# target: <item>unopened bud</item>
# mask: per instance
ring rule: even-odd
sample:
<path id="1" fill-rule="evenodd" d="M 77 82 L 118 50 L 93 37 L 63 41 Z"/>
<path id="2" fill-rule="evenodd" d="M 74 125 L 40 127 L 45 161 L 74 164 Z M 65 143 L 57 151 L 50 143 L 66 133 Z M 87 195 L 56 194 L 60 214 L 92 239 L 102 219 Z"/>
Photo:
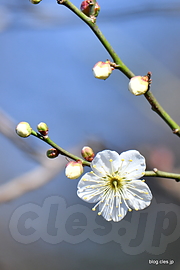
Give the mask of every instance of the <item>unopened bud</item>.
<path id="1" fill-rule="evenodd" d="M 86 146 L 85 145 L 81 151 L 81 153 L 84 159 L 90 162 L 92 161 L 94 157 L 94 153 L 92 149 L 90 147 Z"/>
<path id="2" fill-rule="evenodd" d="M 46 136 L 47 136 L 49 128 L 48 130 L 48 128 L 47 124 L 43 122 L 42 122 L 38 124 L 37 129 L 41 135 Z"/>
<path id="3" fill-rule="evenodd" d="M 129 83 L 129 87 L 128 87 L 130 92 L 135 95 L 141 95 L 147 92 L 149 84 L 149 80 L 148 76 L 136 76 L 131 78 Z"/>
<path id="4" fill-rule="evenodd" d="M 16 127 L 16 133 L 21 137 L 25 137 L 23 138 L 30 136 L 31 134 L 32 129 L 30 125 L 28 124 L 30 123 L 24 122 L 20 122 Z"/>
<path id="5" fill-rule="evenodd" d="M 83 173 L 83 169 L 82 162 L 80 161 L 70 161 L 67 165 L 65 170 L 65 174 L 68 178 L 73 179 L 75 179 L 79 177 Z"/>
<path id="6" fill-rule="evenodd" d="M 109 61 L 104 62 L 100 61 L 98 63 L 97 62 L 93 68 L 93 73 L 96 78 L 100 79 L 104 79 L 104 80 L 108 78 L 112 72 L 112 70 L 115 68 L 111 67 L 111 66 L 109 62 Z"/>
<path id="7" fill-rule="evenodd" d="M 87 16 L 89 17 L 91 15 L 95 17 L 97 17 L 99 13 L 100 9 L 100 7 L 98 3 L 96 2 L 94 9 L 94 11 L 92 15 L 91 12 L 91 8 L 93 4 L 93 1 L 91 0 L 87 1 L 83 1 L 81 4 L 80 8 L 83 13 Z"/>
<path id="8" fill-rule="evenodd" d="M 28 0 L 33 4 L 38 4 L 43 0 Z"/>
<path id="9" fill-rule="evenodd" d="M 48 158 L 52 158 L 51 159 L 55 158 L 59 155 L 59 151 L 57 149 L 53 148 L 52 148 L 48 150 L 46 154 Z"/>

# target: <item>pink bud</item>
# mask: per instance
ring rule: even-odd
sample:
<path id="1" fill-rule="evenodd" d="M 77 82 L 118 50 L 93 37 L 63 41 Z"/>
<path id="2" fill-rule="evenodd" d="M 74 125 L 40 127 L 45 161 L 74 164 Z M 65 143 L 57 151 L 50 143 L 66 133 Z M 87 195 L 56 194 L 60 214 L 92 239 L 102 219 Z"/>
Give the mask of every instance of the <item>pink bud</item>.
<path id="1" fill-rule="evenodd" d="M 79 177 L 83 173 L 83 169 L 82 162 L 80 161 L 70 161 L 67 165 L 65 170 L 65 174 L 68 178 L 73 179 L 75 179 Z"/>
<path id="2" fill-rule="evenodd" d="M 37 129 L 42 136 L 47 136 L 48 134 L 49 129 L 46 123 L 42 122 L 37 125 Z"/>
<path id="3" fill-rule="evenodd" d="M 84 159 L 90 162 L 92 161 L 94 157 L 94 153 L 92 149 L 90 147 L 86 146 L 85 145 L 81 151 L 81 153 Z"/>
<path id="4" fill-rule="evenodd" d="M 91 0 L 87 1 L 83 1 L 81 4 L 80 8 L 83 13 L 87 16 L 89 17 L 90 15 L 91 7 L 93 5 L 93 1 Z M 100 7 L 98 3 L 96 2 L 94 10 L 94 14 L 91 14 L 92 15 L 96 17 L 98 16 L 100 9 Z"/>
<path id="5" fill-rule="evenodd" d="M 32 129 L 30 125 L 28 124 L 30 123 L 24 122 L 20 122 L 16 127 L 16 133 L 21 137 L 25 137 L 23 138 L 30 136 L 32 131 Z"/>
<path id="6" fill-rule="evenodd" d="M 104 80 L 108 78 L 112 72 L 112 70 L 115 68 L 111 67 L 111 66 L 109 62 L 109 61 L 104 62 L 100 61 L 98 63 L 97 62 L 93 68 L 93 72 L 95 77 L 99 79 L 104 79 Z"/>
<path id="7" fill-rule="evenodd" d="M 148 76 L 135 76 L 131 78 L 129 82 L 129 87 L 128 87 L 130 92 L 135 95 L 138 96 L 136 95 L 141 95 L 146 93 L 148 89 L 149 84 L 149 80 Z"/>
<path id="8" fill-rule="evenodd" d="M 59 155 L 59 151 L 57 149 L 53 148 L 52 148 L 48 150 L 46 154 L 47 154 L 47 157 L 53 159 L 51 158 L 55 158 Z"/>
<path id="9" fill-rule="evenodd" d="M 30 0 L 31 3 L 35 4 L 39 4 L 42 0 Z"/>

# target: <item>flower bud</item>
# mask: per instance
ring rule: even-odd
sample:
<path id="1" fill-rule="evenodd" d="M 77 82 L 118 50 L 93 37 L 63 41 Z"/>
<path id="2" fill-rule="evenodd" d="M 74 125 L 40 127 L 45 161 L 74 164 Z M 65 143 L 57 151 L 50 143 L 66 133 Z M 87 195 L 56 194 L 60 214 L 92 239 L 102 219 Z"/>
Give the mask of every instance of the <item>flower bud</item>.
<path id="1" fill-rule="evenodd" d="M 47 136 L 49 128 L 48 130 L 48 128 L 47 124 L 43 122 L 40 122 L 37 127 L 37 129 L 41 135 L 46 136 Z"/>
<path id="2" fill-rule="evenodd" d="M 86 146 L 85 145 L 81 151 L 81 153 L 84 159 L 90 162 L 92 161 L 94 157 L 94 153 L 92 149 L 90 147 Z"/>
<path id="3" fill-rule="evenodd" d="M 57 157 L 59 155 L 59 151 L 57 149 L 53 148 L 49 149 L 46 153 L 47 157 L 52 159 Z"/>
<path id="4" fill-rule="evenodd" d="M 128 87 L 130 92 L 135 95 L 141 95 L 147 92 L 149 84 L 149 80 L 148 76 L 136 76 L 131 78 L 129 83 L 129 87 Z"/>
<path id="5" fill-rule="evenodd" d="M 30 136 L 31 134 L 32 129 L 30 125 L 28 124 L 30 123 L 24 122 L 20 122 L 16 127 L 16 133 L 21 137 L 25 137 L 23 138 Z"/>
<path id="6" fill-rule="evenodd" d="M 104 62 L 100 61 L 98 63 L 97 62 L 93 68 L 93 72 L 95 77 L 99 79 L 104 79 L 104 80 L 108 78 L 112 72 L 113 69 L 115 69 L 111 67 L 109 61 Z"/>
<path id="7" fill-rule="evenodd" d="M 43 0 L 28 0 L 33 4 L 38 4 Z"/>
<path id="8" fill-rule="evenodd" d="M 93 14 L 89 14 L 91 13 L 91 6 L 93 5 L 93 1 L 92 0 L 90 1 L 83 1 L 81 4 L 80 8 L 83 13 L 87 16 L 89 17 L 90 15 L 94 15 L 92 16 L 97 17 L 99 13 L 100 9 L 100 7 L 98 3 L 96 2 L 94 9 L 94 13 Z"/>
<path id="9" fill-rule="evenodd" d="M 73 179 L 75 179 L 79 177 L 83 173 L 83 169 L 82 162 L 80 161 L 70 161 L 67 165 L 65 170 L 65 174 L 68 178 Z"/>

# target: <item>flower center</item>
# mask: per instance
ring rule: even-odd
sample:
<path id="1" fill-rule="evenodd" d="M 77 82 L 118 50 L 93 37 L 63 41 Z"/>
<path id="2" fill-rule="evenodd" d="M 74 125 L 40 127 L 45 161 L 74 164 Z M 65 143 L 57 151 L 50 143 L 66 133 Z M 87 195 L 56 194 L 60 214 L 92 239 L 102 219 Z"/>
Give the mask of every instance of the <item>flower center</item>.
<path id="1" fill-rule="evenodd" d="M 119 177 L 115 176 L 117 177 L 112 177 L 109 179 L 109 183 L 112 189 L 121 189 L 123 186 L 123 179 Z"/>

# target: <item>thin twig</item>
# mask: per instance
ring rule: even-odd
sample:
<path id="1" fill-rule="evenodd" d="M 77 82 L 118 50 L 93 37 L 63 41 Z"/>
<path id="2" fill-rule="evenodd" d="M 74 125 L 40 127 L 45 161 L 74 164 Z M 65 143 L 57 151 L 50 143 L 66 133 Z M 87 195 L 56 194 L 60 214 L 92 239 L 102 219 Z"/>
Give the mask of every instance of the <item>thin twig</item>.
<path id="1" fill-rule="evenodd" d="M 32 131 L 32 135 L 33 135 L 38 138 L 44 141 L 53 147 L 57 149 L 60 153 L 60 154 L 68 157 L 76 161 L 81 160 L 83 165 L 86 166 L 90 167 L 91 162 L 86 161 L 75 155 L 65 150 L 52 141 L 49 137 L 44 137 L 38 133 L 33 130 Z M 175 179 L 178 183 L 180 180 L 180 174 L 166 172 L 157 170 L 158 169 L 154 168 L 153 171 L 146 171 L 144 175 L 144 176 L 151 177 L 159 177 L 164 178 Z"/>
<path id="2" fill-rule="evenodd" d="M 90 166 L 90 162 L 86 161 L 79 157 L 69 152 L 62 148 L 50 139 L 49 137 L 40 135 L 40 134 L 33 130 L 32 129 L 31 135 L 35 136 L 36 137 L 50 145 L 54 148 L 58 150 L 60 154 L 70 158 L 76 161 L 82 161 L 82 165 L 86 166 Z"/>
<path id="3" fill-rule="evenodd" d="M 133 72 L 125 65 L 117 54 L 112 47 L 100 30 L 96 23 L 92 21 L 89 17 L 85 15 L 74 5 L 68 0 L 57 0 L 57 3 L 65 6 L 71 10 L 89 26 L 100 41 L 110 55 L 117 66 L 116 69 L 118 69 L 130 79 L 135 76 Z M 172 130 L 174 134 L 175 134 L 180 137 L 180 127 L 169 115 L 162 107 L 158 102 L 150 90 L 148 90 L 144 95 L 145 97 L 152 107 L 152 108 L 168 125 Z"/>
<path id="4" fill-rule="evenodd" d="M 176 180 L 178 183 L 180 180 L 180 174 L 165 172 L 164 171 L 160 171 L 156 168 L 154 168 L 153 171 L 146 171 L 144 176 L 151 177 L 156 177 L 167 178 Z"/>

